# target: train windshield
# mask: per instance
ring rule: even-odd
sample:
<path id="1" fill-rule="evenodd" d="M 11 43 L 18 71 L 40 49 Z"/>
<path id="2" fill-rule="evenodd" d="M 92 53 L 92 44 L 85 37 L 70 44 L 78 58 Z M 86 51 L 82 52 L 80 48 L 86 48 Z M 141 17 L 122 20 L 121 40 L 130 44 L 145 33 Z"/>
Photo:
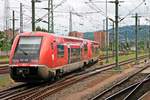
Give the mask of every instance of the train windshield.
<path id="1" fill-rule="evenodd" d="M 36 37 L 30 36 L 32 37 L 27 36 L 23 36 L 22 38 L 21 36 L 19 42 L 15 51 L 14 58 L 12 59 L 16 59 L 20 61 L 21 62 L 29 62 L 34 59 L 38 59 L 39 57 L 40 48 L 42 37 Z"/>

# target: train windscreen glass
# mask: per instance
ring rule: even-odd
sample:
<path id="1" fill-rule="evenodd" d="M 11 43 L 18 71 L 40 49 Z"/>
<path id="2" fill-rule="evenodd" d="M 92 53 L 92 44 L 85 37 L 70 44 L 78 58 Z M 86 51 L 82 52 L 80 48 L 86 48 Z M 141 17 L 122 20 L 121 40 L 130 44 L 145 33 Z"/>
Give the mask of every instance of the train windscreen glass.
<path id="1" fill-rule="evenodd" d="M 42 38 L 43 37 L 36 37 L 30 36 L 32 37 L 26 36 L 27 37 L 23 36 L 25 37 L 20 37 L 18 45 L 17 45 L 13 59 L 13 62 L 30 62 L 38 60 L 39 56 L 40 49 Z"/>

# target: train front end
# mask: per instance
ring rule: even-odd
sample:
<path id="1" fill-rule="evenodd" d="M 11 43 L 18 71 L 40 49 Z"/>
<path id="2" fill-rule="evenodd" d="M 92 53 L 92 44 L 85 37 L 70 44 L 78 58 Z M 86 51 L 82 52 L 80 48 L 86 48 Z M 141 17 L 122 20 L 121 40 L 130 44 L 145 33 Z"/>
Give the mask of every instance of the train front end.
<path id="1" fill-rule="evenodd" d="M 24 34 L 26 35 L 20 35 L 16 37 L 12 46 L 11 52 L 10 55 L 10 59 L 9 63 L 10 69 L 10 75 L 13 80 L 17 82 L 32 82 L 42 80 L 47 78 L 47 75 L 43 75 L 44 71 L 47 73 L 46 71 L 47 67 L 45 65 L 41 65 L 39 64 L 40 54 L 42 44 L 43 36 L 37 35 L 28 35 Z"/>

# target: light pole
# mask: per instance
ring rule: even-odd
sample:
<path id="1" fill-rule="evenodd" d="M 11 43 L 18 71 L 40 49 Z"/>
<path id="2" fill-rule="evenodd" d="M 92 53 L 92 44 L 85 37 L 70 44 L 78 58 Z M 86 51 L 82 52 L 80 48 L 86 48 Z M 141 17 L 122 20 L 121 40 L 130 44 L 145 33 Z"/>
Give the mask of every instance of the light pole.
<path id="1" fill-rule="evenodd" d="M 14 40 L 15 30 L 15 13 L 13 9 L 12 16 L 13 16 L 12 19 L 13 33 L 13 35 L 12 42 Z"/>
<path id="2" fill-rule="evenodd" d="M 54 33 L 54 19 L 53 6 L 53 0 L 49 0 L 50 2 L 50 7 L 49 5 L 50 9 L 49 7 L 51 16 L 50 19 L 50 21 L 49 22 L 51 26 L 50 29 L 51 32 Z"/>
<path id="3" fill-rule="evenodd" d="M 113 34 L 112 32 L 113 36 L 112 45 L 112 53 L 114 57 L 114 50 L 115 44 L 114 46 L 115 36 L 115 22 L 112 18 L 108 18 L 112 23 Z"/>
<path id="4" fill-rule="evenodd" d="M 48 0 L 48 31 L 50 34 L 50 0 Z"/>
<path id="5" fill-rule="evenodd" d="M 12 29 L 13 31 L 11 43 L 12 41 L 12 44 L 15 36 L 15 21 L 18 19 L 15 19 L 15 11 L 13 9 L 12 14 L 12 19 L 9 20 L 12 20 Z"/>
<path id="6" fill-rule="evenodd" d="M 103 19 L 103 33 L 105 30 L 105 19 Z M 106 41 L 105 40 L 105 42 L 106 42 Z"/>
<path id="7" fill-rule="evenodd" d="M 35 31 L 35 0 L 30 1 L 32 2 L 32 31 Z"/>
<path id="8" fill-rule="evenodd" d="M 108 57 L 109 53 L 108 55 L 109 47 L 109 39 L 108 26 L 108 21 L 107 8 L 107 0 L 106 1 L 106 63 L 108 63 L 109 62 Z"/>
<path id="9" fill-rule="evenodd" d="M 138 16 L 138 14 L 136 12 L 135 16 L 131 16 L 134 17 L 135 17 L 135 57 L 136 61 L 135 59 L 135 64 L 138 64 L 138 35 L 137 37 L 138 33 L 138 18 L 142 16 Z"/>
<path id="10" fill-rule="evenodd" d="M 138 52 L 137 48 L 138 50 L 137 38 L 138 26 L 138 22 L 137 24 L 138 20 L 138 14 L 136 12 L 135 19 L 135 41 L 136 45 L 135 43 L 136 48 L 136 52 L 135 56 L 136 58 L 136 62 L 135 62 L 137 65 L 138 56 Z"/>
<path id="11" fill-rule="evenodd" d="M 72 32 L 72 12 L 70 10 L 69 15 L 69 32 Z"/>
<path id="12" fill-rule="evenodd" d="M 149 26 L 148 39 L 148 46 L 149 56 L 149 60 L 150 58 L 150 20 L 148 19 L 145 20 L 149 22 Z"/>
<path id="13" fill-rule="evenodd" d="M 119 52 L 119 47 L 118 49 L 119 45 L 119 39 L 118 26 L 118 9 L 119 1 L 117 0 L 115 2 L 115 27 L 116 25 L 115 31 L 116 35 L 115 36 L 115 41 L 116 39 L 115 43 L 115 47 L 116 53 L 115 52 L 116 58 L 116 69 L 117 67 L 120 71 L 120 68 L 118 60 Z"/>
<path id="14" fill-rule="evenodd" d="M 22 7 L 22 3 L 20 3 L 20 33 L 24 32 L 23 31 L 23 14 Z"/>
<path id="15" fill-rule="evenodd" d="M 149 55 L 149 60 L 150 58 L 150 20 L 149 22 L 149 32 L 148 36 L 149 34 L 148 38 L 149 37 L 148 41 L 148 45 Z"/>

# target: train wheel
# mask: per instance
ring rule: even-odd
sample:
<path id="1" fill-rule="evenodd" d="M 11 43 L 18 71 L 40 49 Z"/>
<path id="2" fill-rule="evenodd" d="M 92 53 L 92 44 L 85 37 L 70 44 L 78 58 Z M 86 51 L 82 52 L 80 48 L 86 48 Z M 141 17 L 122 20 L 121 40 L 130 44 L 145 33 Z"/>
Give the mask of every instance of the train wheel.
<path id="1" fill-rule="evenodd" d="M 83 66 L 79 69 L 82 71 L 86 70 L 85 69 L 85 66 Z"/>
<path id="2" fill-rule="evenodd" d="M 62 69 L 58 69 L 57 71 L 56 69 L 56 75 L 55 79 L 58 80 L 62 78 L 63 76 L 63 70 Z"/>
<path id="3" fill-rule="evenodd" d="M 83 67 L 87 66 L 87 64 L 85 61 L 83 66 L 85 66 Z"/>
<path id="4" fill-rule="evenodd" d="M 50 80 L 51 82 L 55 82 L 57 80 L 53 77 L 51 77 Z"/>
<path id="5" fill-rule="evenodd" d="M 61 79 L 63 75 L 59 74 L 57 76 L 56 74 L 55 80 L 57 80 Z"/>

